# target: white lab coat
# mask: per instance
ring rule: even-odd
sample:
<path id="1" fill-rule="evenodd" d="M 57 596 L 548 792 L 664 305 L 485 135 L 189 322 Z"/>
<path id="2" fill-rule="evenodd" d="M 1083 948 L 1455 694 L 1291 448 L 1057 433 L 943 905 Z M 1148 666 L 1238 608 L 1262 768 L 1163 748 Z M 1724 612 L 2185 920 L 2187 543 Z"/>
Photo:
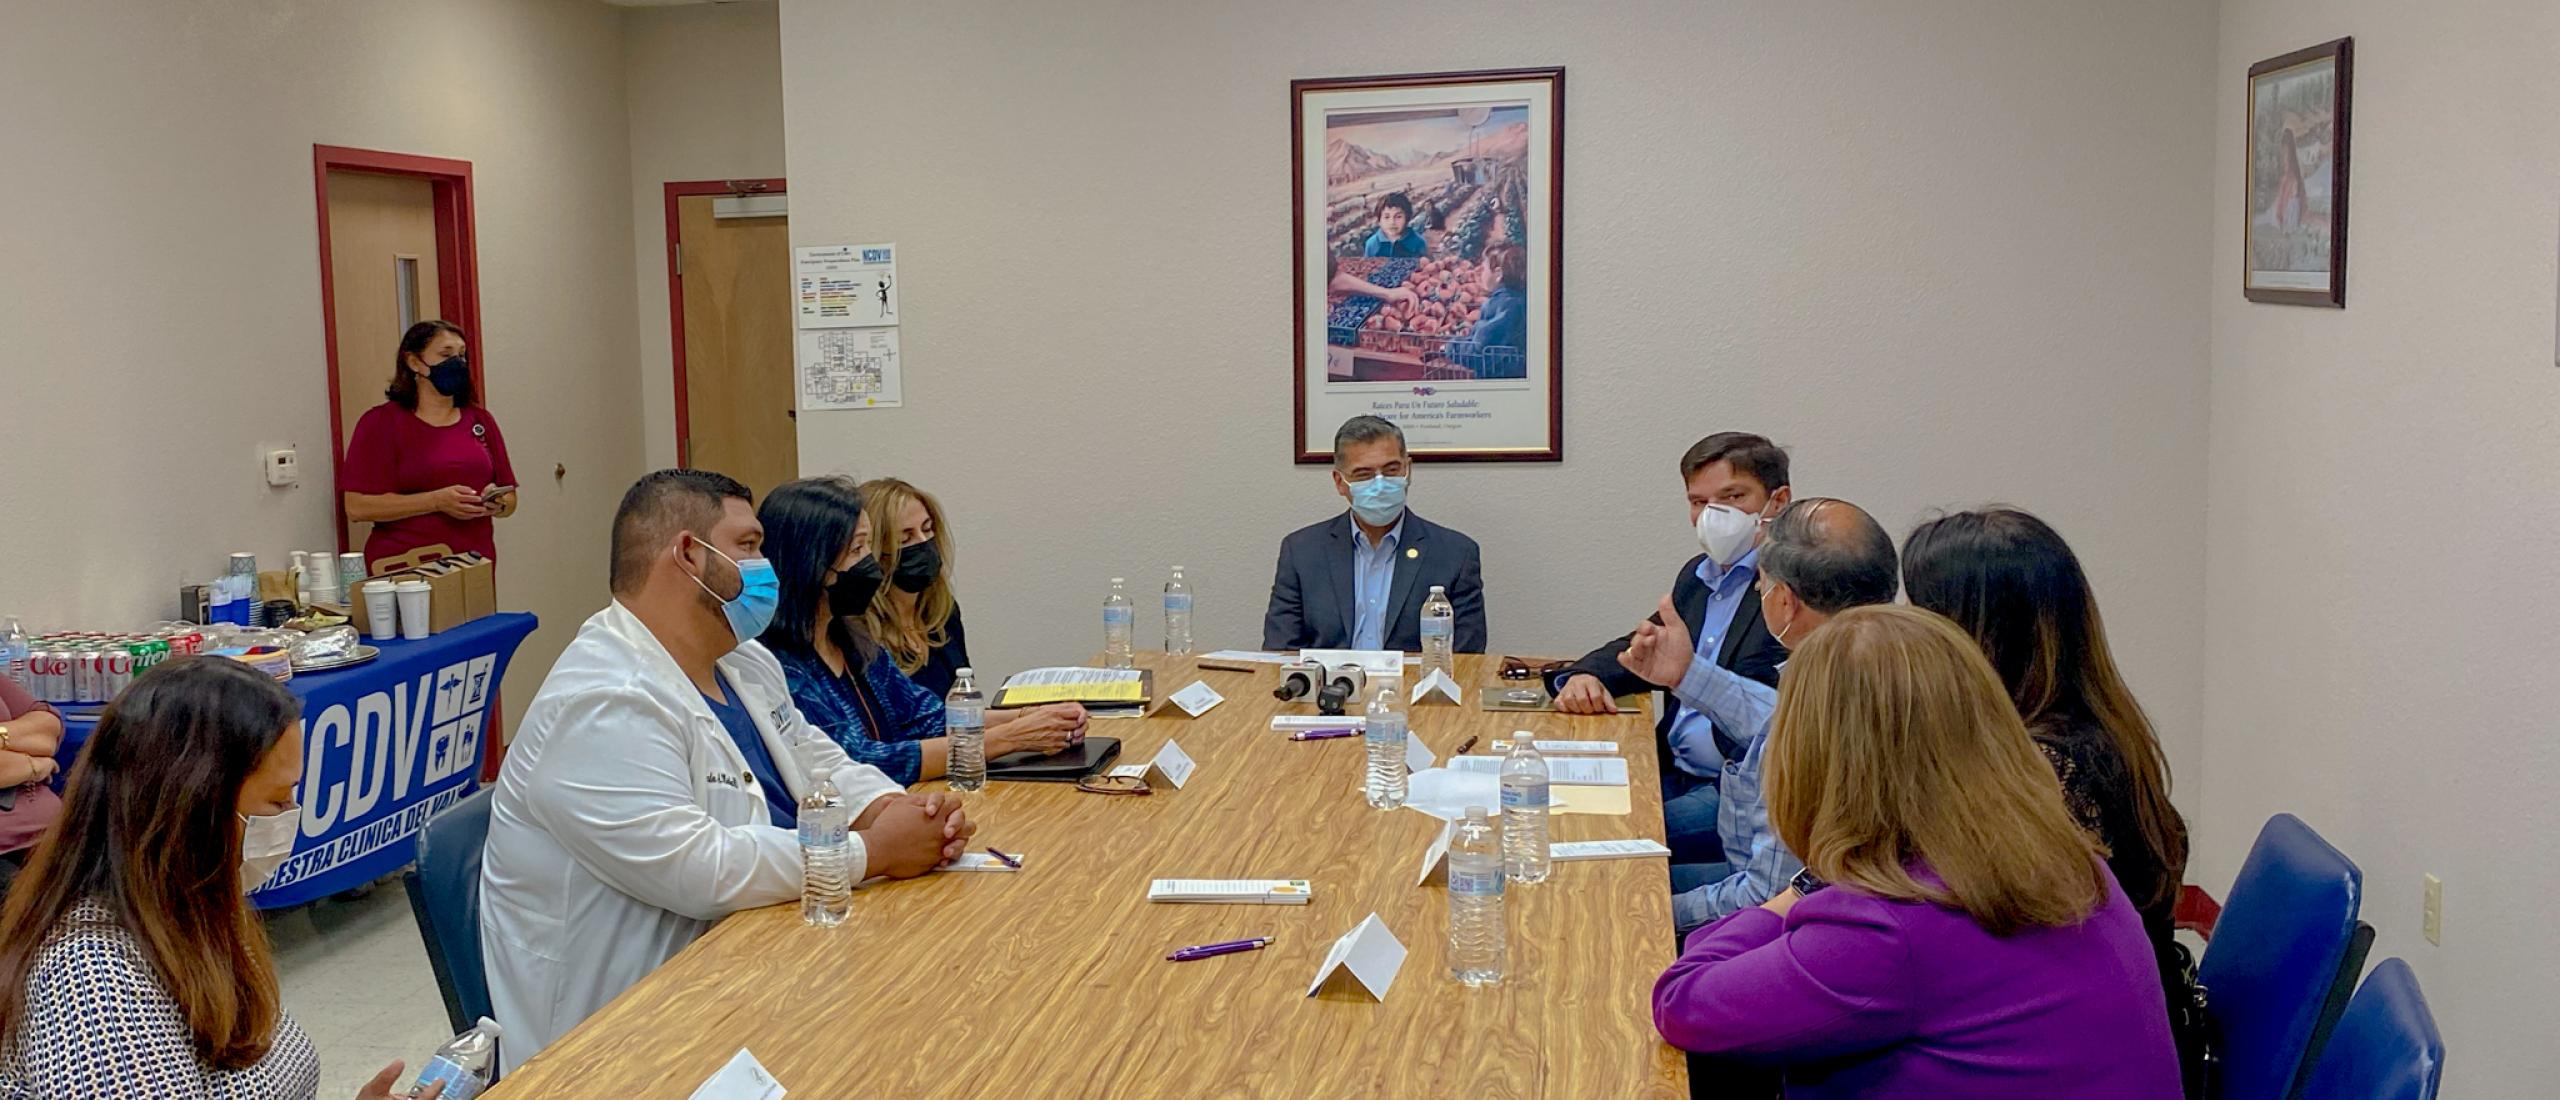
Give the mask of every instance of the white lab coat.
<path id="1" fill-rule="evenodd" d="M 482 875 L 481 940 L 504 1068 L 513 1069 L 634 984 L 730 912 L 795 900 L 804 886 L 796 833 L 772 826 L 764 793 L 719 720 L 665 648 L 636 616 L 617 602 L 591 617 L 557 661 L 527 711 L 495 786 Z M 736 702 L 746 706 L 794 800 L 810 788 L 797 743 L 807 737 L 817 768 L 829 772 L 856 817 L 873 801 L 902 790 L 878 769 L 852 761 L 793 706 L 781 665 L 763 646 L 749 642 L 718 662 Z M 867 853 L 858 834 L 851 839 L 850 882 L 867 878 Z"/>

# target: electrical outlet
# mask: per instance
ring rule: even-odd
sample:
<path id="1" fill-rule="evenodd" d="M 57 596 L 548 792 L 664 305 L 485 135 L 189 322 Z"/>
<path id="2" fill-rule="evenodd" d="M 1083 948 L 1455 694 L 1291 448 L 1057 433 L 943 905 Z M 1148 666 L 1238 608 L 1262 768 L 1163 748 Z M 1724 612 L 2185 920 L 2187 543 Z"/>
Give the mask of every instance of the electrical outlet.
<path id="1" fill-rule="evenodd" d="M 2429 945 L 2441 946 L 2441 920 L 2442 882 L 2435 874 L 2425 874 L 2424 879 L 2424 897 L 2422 921 L 2422 931 Z"/>

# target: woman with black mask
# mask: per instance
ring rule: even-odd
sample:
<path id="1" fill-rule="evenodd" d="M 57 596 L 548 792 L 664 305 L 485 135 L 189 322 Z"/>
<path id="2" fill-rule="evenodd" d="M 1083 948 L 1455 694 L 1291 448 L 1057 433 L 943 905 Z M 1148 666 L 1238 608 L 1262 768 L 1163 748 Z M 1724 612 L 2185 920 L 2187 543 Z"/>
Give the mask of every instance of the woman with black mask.
<path id="1" fill-rule="evenodd" d="M 385 402 L 366 412 L 354 426 L 337 477 L 348 521 L 373 524 L 363 550 L 368 565 L 435 543 L 495 558 L 493 519 L 511 516 L 517 507 L 516 479 L 498 423 L 479 403 L 464 335 L 457 326 L 436 319 L 411 325 L 400 343 Z"/>
<path id="2" fill-rule="evenodd" d="M 884 582 L 860 488 L 853 480 L 839 476 L 794 480 L 775 489 L 759 509 L 765 552 L 779 581 L 778 612 L 760 639 L 782 663 L 796 705 L 809 723 L 824 730 L 856 761 L 871 764 L 904 786 L 944 775 L 948 756 L 943 697 L 915 683 L 863 627 L 860 614 L 871 607 Z M 1056 752 L 1083 739 L 1087 718 L 1080 705 L 1062 704 L 1025 710 L 988 712 L 985 751 L 988 760 L 1019 751 Z"/>

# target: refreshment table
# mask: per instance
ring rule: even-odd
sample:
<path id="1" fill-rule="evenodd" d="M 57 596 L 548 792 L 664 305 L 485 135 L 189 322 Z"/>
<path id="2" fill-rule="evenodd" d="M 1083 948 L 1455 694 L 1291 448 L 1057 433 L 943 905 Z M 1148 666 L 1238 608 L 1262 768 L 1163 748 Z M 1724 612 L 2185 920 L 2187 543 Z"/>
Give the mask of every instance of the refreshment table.
<path id="1" fill-rule="evenodd" d="M 1685 1060 L 1651 1026 L 1651 985 L 1676 954 L 1664 859 L 1559 862 L 1547 883 L 1508 894 L 1509 973 L 1498 987 L 1469 990 L 1447 976 L 1444 889 L 1415 885 L 1440 821 L 1414 810 L 1374 811 L 1363 802 L 1361 738 L 1296 742 L 1269 727 L 1272 715 L 1312 712 L 1271 698 L 1272 673 L 1219 672 L 1160 655 L 1140 655 L 1163 696 L 1203 679 L 1227 700 L 1197 720 L 1164 706 L 1147 719 L 1094 722 L 1091 733 L 1123 739 L 1122 763 L 1144 763 L 1170 737 L 1197 763 L 1184 788 L 1141 797 L 1081 793 L 1072 784 L 996 782 L 970 802 L 984 822 L 978 840 L 1024 859 L 1018 873 L 950 872 L 859 889 L 843 927 L 805 927 L 794 904 L 737 913 L 493 1088 L 492 1097 L 684 1095 L 746 1047 L 796 1096 L 1240 1096 L 1687 1097 Z M 1598 717 L 1479 710 L 1472 686 L 1463 705 L 1414 707 L 1411 727 L 1444 761 L 1471 735 L 1478 755 L 1517 728 L 1556 738 L 1616 741 L 1630 771 L 1630 814 L 1556 814 L 1554 840 L 1664 839 L 1651 719 L 1643 710 Z M 1382 1003 L 1334 989 L 1305 994 L 1333 941 L 1374 911 L 1410 952 Z M 1314 896 L 1305 906 L 1151 904 L 1144 899 L 1152 878 L 1305 878 Z M 1276 934 L 1273 947 L 1191 962 L 1164 961 L 1173 948 Z M 1496 683 L 1489 658 L 1460 656 L 1461 684 Z"/>
<path id="2" fill-rule="evenodd" d="M 294 853 L 250 900 L 263 909 L 297 905 L 370 883 L 410 863 L 414 837 L 429 818 L 477 790 L 483 736 L 493 695 L 516 648 L 538 625 L 532 613 L 506 613 L 486 617 L 419 641 L 366 639 L 382 651 L 377 660 L 336 671 L 298 673 L 285 685 L 302 698 L 305 771 L 297 790 L 302 817 Z M 62 760 L 72 761 L 95 727 L 96 719 L 66 716 Z"/>

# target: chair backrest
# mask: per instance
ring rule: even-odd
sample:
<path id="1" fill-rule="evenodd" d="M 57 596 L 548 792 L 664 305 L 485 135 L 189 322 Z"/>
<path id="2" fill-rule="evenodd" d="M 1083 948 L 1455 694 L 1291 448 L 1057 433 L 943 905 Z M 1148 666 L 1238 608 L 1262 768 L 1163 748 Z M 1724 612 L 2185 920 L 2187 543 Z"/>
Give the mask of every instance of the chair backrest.
<path id="1" fill-rule="evenodd" d="M 479 900 L 484 843 L 489 829 L 491 795 L 485 788 L 434 817 L 418 835 L 414 867 L 405 874 L 403 881 L 455 1033 L 467 1030 L 491 1010 L 480 937 Z"/>
<path id="2" fill-rule="evenodd" d="M 2304 1093 L 2306 1100 L 2432 1100 L 2438 1093 L 2445 1054 L 2443 1042 L 2411 968 L 2402 960 L 2394 957 L 2381 962 L 2353 996 L 2309 1078 Z"/>
<path id="3" fill-rule="evenodd" d="M 2296 816 L 2279 813 L 2264 826 L 2228 895 L 2198 970 L 2221 1035 L 2221 1096 L 2226 1100 L 2295 1100 L 2307 1075 L 2305 1071 L 2342 1011 L 2371 941 L 2371 928 L 2360 923 L 2361 870 Z"/>

